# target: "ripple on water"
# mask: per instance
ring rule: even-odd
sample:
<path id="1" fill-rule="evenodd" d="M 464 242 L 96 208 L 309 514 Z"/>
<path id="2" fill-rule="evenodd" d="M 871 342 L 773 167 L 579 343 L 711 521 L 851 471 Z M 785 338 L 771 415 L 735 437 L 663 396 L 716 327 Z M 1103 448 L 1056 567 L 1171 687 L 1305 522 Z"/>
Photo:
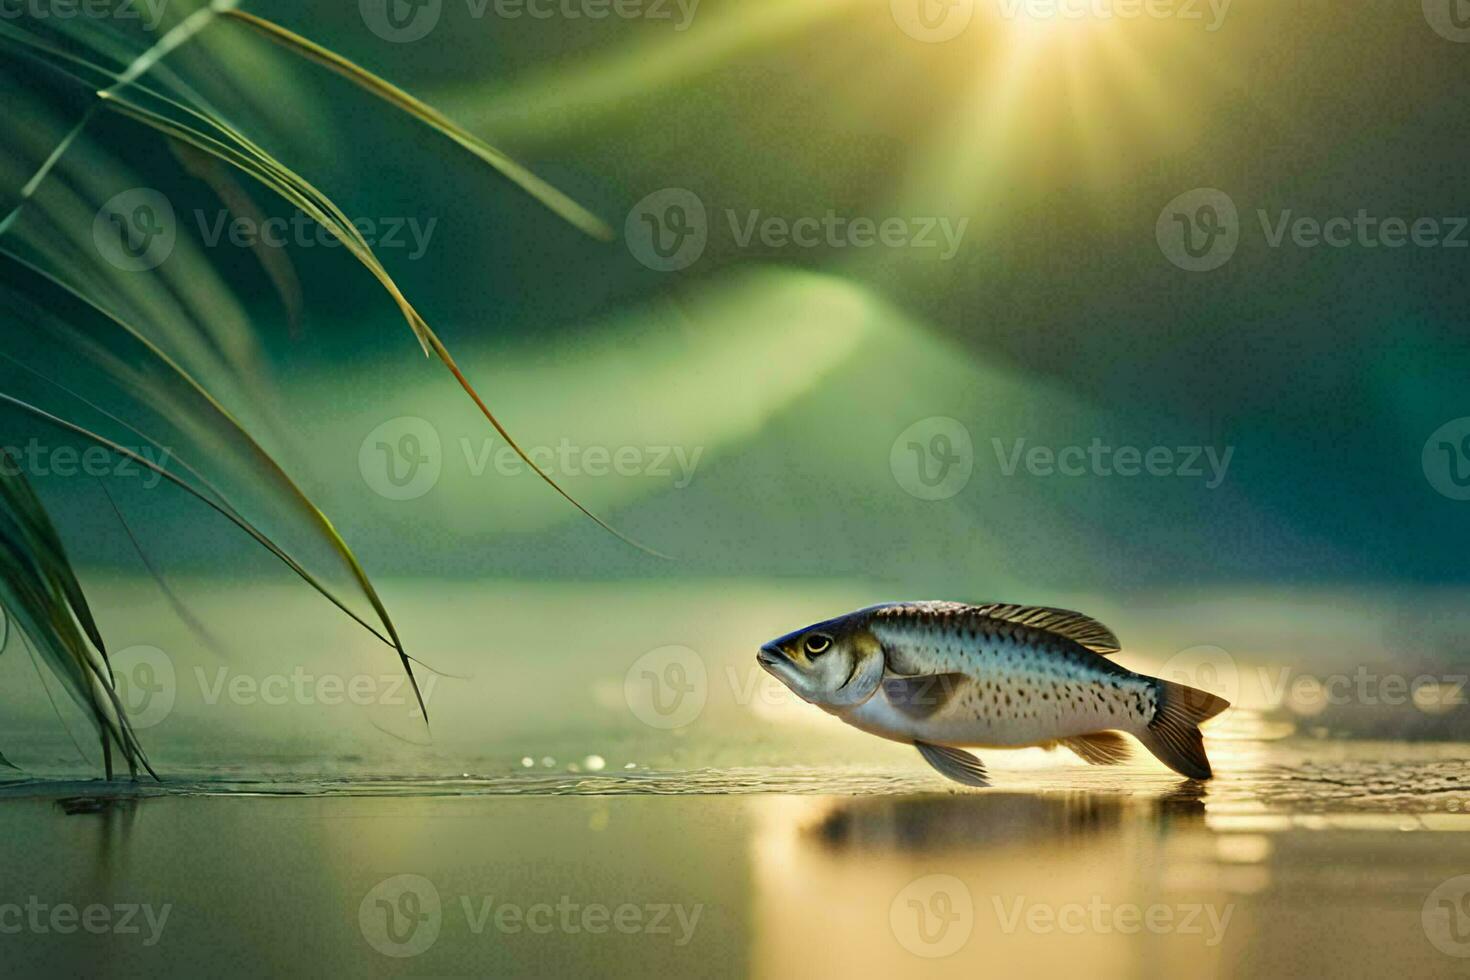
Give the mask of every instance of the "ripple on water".
<path id="1" fill-rule="evenodd" d="M 1267 823 L 1284 819 L 1308 829 L 1320 814 L 1400 815 L 1403 829 L 1458 829 L 1470 820 L 1470 745 L 1335 742 L 1295 739 L 1261 744 L 1248 752 L 1221 757 L 1215 779 L 1207 783 L 1190 782 L 1145 762 L 1109 768 L 1068 764 L 1012 770 L 993 763 L 994 788 L 980 793 L 1102 793 L 1142 799 L 1176 798 L 1183 791 L 1203 804 L 1212 821 Z M 573 771 L 543 766 L 529 756 L 509 759 L 496 771 L 425 775 L 278 772 L 178 771 L 164 783 L 63 779 L 14 779 L 0 784 L 0 798 L 40 798 L 72 801 L 76 812 L 86 812 L 85 800 L 185 796 L 552 796 L 575 795 L 616 796 L 785 794 L 865 797 L 962 792 L 921 766 L 905 768 L 764 766 L 673 769 L 605 769 L 604 759 L 590 755 Z"/>

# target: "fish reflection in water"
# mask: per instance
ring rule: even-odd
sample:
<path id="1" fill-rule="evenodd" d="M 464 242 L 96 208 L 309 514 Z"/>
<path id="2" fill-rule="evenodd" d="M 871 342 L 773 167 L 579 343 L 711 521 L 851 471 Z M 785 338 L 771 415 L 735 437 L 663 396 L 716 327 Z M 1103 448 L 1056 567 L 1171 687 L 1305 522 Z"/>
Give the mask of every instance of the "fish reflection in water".
<path id="1" fill-rule="evenodd" d="M 1129 976 L 1143 959 L 1162 963 L 1162 973 L 1216 974 L 1235 952 L 1226 942 L 1251 930 L 1241 899 L 1270 885 L 1270 871 L 1261 862 L 1222 870 L 1217 835 L 1206 821 L 1210 789 L 1203 783 L 1181 782 L 1155 793 L 1064 788 L 815 800 L 768 806 L 753 865 L 757 974 L 778 975 L 800 969 L 816 975 L 910 975 L 918 962 L 929 976 L 1065 975 L 1084 962 L 1089 976 Z M 1190 927 L 1163 933 L 1132 929 L 1128 917 L 1148 914 Z M 812 935 L 842 935 L 842 943 L 811 943 Z M 791 923 L 792 908 L 804 909 L 799 928 Z M 1113 928 L 1115 916 L 1122 916 L 1125 928 Z M 1209 921 L 1208 936 L 1195 927 Z"/>
<path id="2" fill-rule="evenodd" d="M 992 792 L 987 793 L 865 798 L 838 803 L 807 828 L 805 838 L 829 850 L 886 850 L 917 853 L 1035 843 L 1079 841 L 1117 829 L 1127 821 L 1150 821 L 1161 828 L 1204 826 L 1206 787 L 1190 781 L 1174 792 L 1154 797 L 1100 794 L 1082 791 L 1039 794 Z"/>

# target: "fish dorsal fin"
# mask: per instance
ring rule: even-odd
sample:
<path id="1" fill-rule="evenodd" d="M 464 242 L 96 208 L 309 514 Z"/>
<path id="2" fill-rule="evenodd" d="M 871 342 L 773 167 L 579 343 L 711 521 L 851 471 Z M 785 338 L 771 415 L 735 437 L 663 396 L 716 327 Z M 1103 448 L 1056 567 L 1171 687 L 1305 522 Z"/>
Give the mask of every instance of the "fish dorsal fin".
<path id="1" fill-rule="evenodd" d="M 1111 656 L 1121 651 L 1120 643 L 1112 630 L 1094 619 L 1078 612 L 1058 608 L 997 603 L 985 603 L 971 607 L 975 613 L 989 618 L 1043 630 L 1067 638 L 1100 655 Z"/>

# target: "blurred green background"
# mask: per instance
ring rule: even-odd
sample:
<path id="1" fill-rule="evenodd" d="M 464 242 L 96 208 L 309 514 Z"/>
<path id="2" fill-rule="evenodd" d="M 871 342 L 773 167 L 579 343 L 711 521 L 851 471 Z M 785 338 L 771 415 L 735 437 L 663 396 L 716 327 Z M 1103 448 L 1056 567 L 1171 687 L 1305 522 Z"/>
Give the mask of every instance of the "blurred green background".
<path id="1" fill-rule="evenodd" d="M 607 656 L 612 677 L 651 645 L 685 642 L 736 662 L 763 638 L 872 600 L 925 597 L 1072 604 L 1131 620 L 1155 659 L 1205 641 L 1276 662 L 1465 662 L 1461 607 L 1470 506 L 1458 493 L 1470 353 L 1464 247 L 1303 246 L 1264 228 L 1301 217 L 1431 218 L 1466 242 L 1462 104 L 1452 95 L 1470 49 L 1437 31 L 1418 1 L 1365 5 L 1249 0 L 1162 17 L 1007 18 L 1000 0 L 955 6 L 969 17 L 953 38 L 926 40 L 896 2 L 706 0 L 663 17 L 512 17 L 449 0 L 398 12 L 434 19 L 417 41 L 385 38 L 372 5 L 246 4 L 394 81 L 516 157 L 609 222 L 615 241 L 586 237 L 445 140 L 330 73 L 219 25 L 176 56 L 182 66 L 228 47 L 237 73 L 205 93 L 262 144 L 331 195 L 349 216 L 405 229 L 377 254 L 519 440 L 586 506 L 671 561 L 649 556 L 599 529 L 522 468 L 500 466 L 502 443 L 439 365 L 425 360 L 391 300 L 341 247 L 287 248 L 299 303 L 251 249 L 206 241 L 221 200 L 154 135 L 122 117 L 99 116 L 87 132 L 119 158 L 102 195 L 155 187 L 257 329 L 266 358 L 241 386 L 242 402 L 277 421 L 259 431 L 379 580 L 404 593 L 451 582 L 458 604 L 407 607 L 409 646 L 428 660 L 514 683 L 550 657 L 575 665 Z M 111 490 L 157 566 L 210 590 L 294 580 L 232 527 L 183 494 L 118 478 Z M 91 480 L 42 480 L 76 557 L 105 589 L 144 570 Z M 822 220 L 828 215 L 958 231 L 957 248 L 741 240 L 751 219 Z M 1007 470 L 1017 446 L 1057 450 L 1094 444 L 1196 453 L 1202 476 Z M 1169 257 L 1170 207 L 1202 187 L 1218 189 L 1236 210 L 1234 252 L 1209 272 L 1184 269 Z M 641 230 L 692 200 L 702 252 L 682 268 L 660 271 Z M 587 589 L 677 582 L 666 609 Z M 742 587 L 783 600 L 716 632 Z M 262 647 L 270 616 L 239 612 L 229 642 Z M 175 624 L 127 627 L 128 642 L 187 647 Z M 495 597 L 561 583 L 563 600 L 496 605 Z M 254 188 L 260 216 L 292 217 L 290 206 Z M 1179 607 L 1209 609 L 1207 620 L 1172 620 Z M 968 469 L 936 491 L 925 478 Z M 613 652 L 598 637 L 626 633 Z"/>

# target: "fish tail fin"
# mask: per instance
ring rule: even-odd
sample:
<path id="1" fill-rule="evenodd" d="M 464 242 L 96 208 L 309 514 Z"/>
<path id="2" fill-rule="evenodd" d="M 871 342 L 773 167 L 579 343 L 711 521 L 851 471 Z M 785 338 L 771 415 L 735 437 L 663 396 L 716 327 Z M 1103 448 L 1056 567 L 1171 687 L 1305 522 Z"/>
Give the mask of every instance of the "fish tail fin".
<path id="1" fill-rule="evenodd" d="M 1229 702 L 1208 692 L 1165 680 L 1154 679 L 1157 705 L 1154 717 L 1138 736 L 1142 744 L 1160 761 L 1181 775 L 1200 780 L 1212 778 L 1212 770 L 1204 748 L 1199 724 L 1217 715 L 1229 706 Z"/>

